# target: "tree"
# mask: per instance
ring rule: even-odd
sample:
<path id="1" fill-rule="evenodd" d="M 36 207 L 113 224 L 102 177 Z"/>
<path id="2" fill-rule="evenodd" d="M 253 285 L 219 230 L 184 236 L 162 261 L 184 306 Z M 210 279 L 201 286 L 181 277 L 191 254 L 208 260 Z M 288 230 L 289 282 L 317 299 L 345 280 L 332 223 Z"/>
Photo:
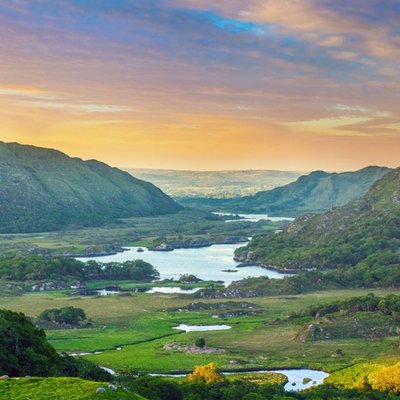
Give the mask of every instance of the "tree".
<path id="1" fill-rule="evenodd" d="M 217 369 L 217 365 L 213 362 L 206 365 L 195 367 L 192 374 L 189 374 L 187 379 L 190 381 L 201 381 L 206 383 L 207 385 L 224 381 L 224 377 L 218 373 Z"/>
<path id="2" fill-rule="evenodd" d="M 86 319 L 86 315 L 83 309 L 70 306 L 59 308 L 51 309 L 46 309 L 39 315 L 39 319 L 44 321 L 48 321 L 54 323 L 59 323 L 66 324 L 74 326 L 80 325 L 80 323 Z"/>
<path id="3" fill-rule="evenodd" d="M 369 383 L 373 389 L 385 392 L 392 392 L 396 394 L 400 394 L 400 362 L 396 364 L 388 367 L 384 367 L 381 369 L 369 375 Z"/>
<path id="4" fill-rule="evenodd" d="M 107 380 L 111 377 L 107 372 L 99 368 L 92 361 L 67 356 L 66 354 L 60 356 L 52 346 L 47 342 L 45 334 L 43 330 L 36 327 L 24 314 L 14 312 L 7 310 L 0 310 L 0 375 L 19 376 L 31 375 L 40 376 L 69 376 L 82 377 L 87 379 L 102 380 Z"/>
<path id="5" fill-rule="evenodd" d="M 204 338 L 197 338 L 195 341 L 195 346 L 202 348 L 204 348 L 206 343 Z"/>
<path id="6" fill-rule="evenodd" d="M 59 357 L 54 349 L 46 340 L 44 331 L 35 327 L 29 319 L 21 313 L 17 313 L 6 310 L 0 310 L 0 375 L 6 374 L 10 376 L 14 376 L 35 375 L 42 376 L 50 372 L 53 366 L 59 362 Z"/>

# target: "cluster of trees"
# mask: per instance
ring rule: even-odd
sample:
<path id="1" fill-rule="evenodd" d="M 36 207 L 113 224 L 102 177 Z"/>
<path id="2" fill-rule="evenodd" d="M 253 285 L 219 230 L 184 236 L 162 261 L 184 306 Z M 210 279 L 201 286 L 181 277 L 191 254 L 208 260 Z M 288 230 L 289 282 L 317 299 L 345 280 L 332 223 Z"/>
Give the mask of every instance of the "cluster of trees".
<path id="1" fill-rule="evenodd" d="M 187 378 L 189 382 L 203 382 L 208 385 L 211 384 L 222 382 L 224 381 L 224 377 L 218 373 L 217 366 L 213 361 L 207 365 L 195 367 L 193 371 Z M 204 345 L 199 347 L 204 347 L 205 343 Z"/>
<path id="2" fill-rule="evenodd" d="M 377 371 L 370 374 L 368 378 L 369 383 L 373 389 L 378 390 L 382 392 L 389 392 L 394 393 L 400 395 L 400 362 L 392 366 L 384 367 Z"/>
<path id="3" fill-rule="evenodd" d="M 43 330 L 35 326 L 24 314 L 14 312 L 7 310 L 0 310 L 0 375 L 17 376 L 71 376 L 97 380 L 106 380 L 110 379 L 110 375 L 105 371 L 101 369 L 91 362 L 83 359 L 76 359 L 65 354 L 61 357 L 52 346 L 47 342 L 45 334 Z"/>
<path id="4" fill-rule="evenodd" d="M 266 277 L 256 278 L 248 278 L 241 281 L 233 282 L 227 289 L 205 289 L 195 294 L 194 297 L 248 297 L 278 295 L 285 295 L 305 293 L 317 290 L 323 290 L 349 288 L 400 288 L 400 263 L 397 265 L 375 266 L 361 265 L 345 269 L 339 268 L 326 271 L 312 271 L 300 272 L 295 275 L 286 276 L 282 279 L 270 279 Z"/>
<path id="5" fill-rule="evenodd" d="M 25 281 L 31 281 L 49 279 L 62 279 L 67 277 L 71 277 L 77 279 L 83 279 L 85 275 L 84 268 L 85 264 L 80 261 L 70 258 L 34 256 L 27 256 L 23 257 L 19 256 L 7 256 L 3 257 L 0 257 L 0 280 Z"/>
<path id="6" fill-rule="evenodd" d="M 201 282 L 201 279 L 192 274 L 184 274 L 180 276 L 179 281 L 181 283 L 196 283 Z"/>
<path id="7" fill-rule="evenodd" d="M 372 389 L 343 389 L 328 385 L 323 385 L 306 391 L 298 392 L 286 392 L 281 385 L 259 384 L 240 379 L 232 381 L 224 379 L 207 383 L 203 379 L 189 381 L 185 380 L 180 382 L 158 377 L 142 376 L 133 379 L 127 378 L 122 380 L 124 386 L 150 400 L 329 400 L 398 400 L 398 395 L 388 391 L 386 386 L 383 392 Z"/>
<path id="8" fill-rule="evenodd" d="M 102 263 L 91 260 L 86 263 L 84 268 L 86 279 L 90 280 L 105 279 L 146 281 L 150 281 L 159 277 L 158 271 L 149 263 L 142 260 L 129 260 L 121 263 L 117 262 Z"/>
<path id="9" fill-rule="evenodd" d="M 350 313 L 361 312 L 380 312 L 385 315 L 395 317 L 400 320 L 400 295 L 388 295 L 384 297 L 378 297 L 371 293 L 365 296 L 357 297 L 341 300 L 324 305 L 311 306 L 299 314 L 301 316 L 307 315 L 315 317 L 316 316 L 323 316 L 329 314 L 340 312 L 346 312 Z"/>
<path id="10" fill-rule="evenodd" d="M 159 277 L 158 271 L 150 264 L 142 260 L 134 260 L 122 262 L 101 263 L 94 261 L 89 261 L 85 263 L 72 258 L 33 256 L 19 257 L 21 256 L 9 256 L 5 257 L 0 257 L 0 280 L 23 281 L 36 281 L 48 279 L 61 280 L 63 281 L 68 279 L 89 280 L 104 279 L 150 281 Z"/>
<path id="11" fill-rule="evenodd" d="M 39 320 L 59 324 L 66 324 L 72 326 L 79 326 L 82 322 L 86 320 L 86 315 L 83 309 L 70 306 L 61 308 L 47 309 L 42 312 L 38 317 Z"/>
<path id="12" fill-rule="evenodd" d="M 312 232 L 303 232 L 299 227 L 299 234 L 285 233 L 277 235 L 254 237 L 245 250 L 252 252 L 254 258 L 267 264 L 298 270 L 310 268 L 327 269 L 347 268 L 357 266 L 377 266 L 400 265 L 400 256 L 397 251 L 400 246 L 400 238 L 398 228 L 400 224 L 400 211 L 397 216 L 390 219 L 383 219 L 377 216 L 375 221 L 371 215 L 368 223 L 355 222 L 352 226 L 345 228 L 343 232 L 337 231 L 324 233 L 313 224 L 307 228 Z M 239 255 L 243 248 L 237 251 Z"/>

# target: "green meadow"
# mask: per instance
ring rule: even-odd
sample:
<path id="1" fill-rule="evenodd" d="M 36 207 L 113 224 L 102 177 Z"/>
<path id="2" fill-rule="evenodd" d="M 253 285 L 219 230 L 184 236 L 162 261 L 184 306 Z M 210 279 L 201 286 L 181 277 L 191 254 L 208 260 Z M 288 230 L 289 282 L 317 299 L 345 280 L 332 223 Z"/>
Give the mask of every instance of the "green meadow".
<path id="1" fill-rule="evenodd" d="M 38 378 L 17 378 L 0 381 L 0 400 L 25 400 L 29 399 L 52 400 L 94 400 L 98 399 L 111 400 L 138 400 L 143 399 L 142 397 L 119 388 L 115 391 L 109 390 L 108 383 L 97 382 L 74 378 Z M 105 388 L 105 393 L 95 393 L 99 386 Z"/>
<path id="2" fill-rule="evenodd" d="M 380 340 L 350 339 L 311 341 L 300 341 L 299 334 L 310 320 L 306 317 L 291 320 L 284 318 L 311 305 L 328 303 L 335 300 L 364 295 L 371 292 L 380 295 L 399 292 L 392 290 L 335 290 L 292 296 L 281 296 L 243 299 L 216 300 L 194 299 L 189 296 L 157 295 L 137 293 L 99 297 L 74 297 L 60 292 L 30 293 L 18 296 L 0 298 L 2 308 L 23 312 L 35 319 L 44 309 L 71 306 L 82 308 L 93 324 L 93 328 L 72 329 L 49 329 L 45 332 L 50 342 L 59 352 L 103 352 L 86 357 L 100 365 L 109 367 L 122 372 L 182 372 L 191 370 L 195 366 L 214 361 L 224 370 L 239 370 L 305 367 L 337 371 L 355 364 L 377 359 L 384 359 L 393 355 L 398 338 L 388 337 Z M 205 338 L 206 346 L 219 351 L 208 354 L 195 354 L 176 349 L 168 350 L 164 349 L 165 344 L 175 344 L 183 348 L 194 343 L 198 337 Z M 182 323 L 210 325 L 226 324 L 233 327 L 229 330 L 185 333 L 172 328 Z M 258 313 L 222 318 L 218 314 L 237 310 L 249 311 L 242 303 L 252 303 L 252 309 L 256 309 Z M 186 310 L 189 304 L 202 302 L 212 309 Z M 344 354 L 340 357 L 331 356 L 340 348 Z M 220 303 L 226 304 L 226 308 L 220 309 Z M 121 345 L 122 350 L 116 350 Z"/>

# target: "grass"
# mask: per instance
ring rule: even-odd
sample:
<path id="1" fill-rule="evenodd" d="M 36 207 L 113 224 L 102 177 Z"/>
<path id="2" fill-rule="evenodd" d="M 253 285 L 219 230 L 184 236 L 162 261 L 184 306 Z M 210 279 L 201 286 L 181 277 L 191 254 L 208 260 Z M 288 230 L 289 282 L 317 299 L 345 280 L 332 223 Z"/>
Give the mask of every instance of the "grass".
<path id="1" fill-rule="evenodd" d="M 228 370 L 238 369 L 308 367 L 336 371 L 364 361 L 390 356 L 395 353 L 396 338 L 389 338 L 373 341 L 360 338 L 350 339 L 300 342 L 298 334 L 307 322 L 307 318 L 277 323 L 273 321 L 311 305 L 328 303 L 334 300 L 363 295 L 372 292 L 379 295 L 399 292 L 392 290 L 335 290 L 292 296 L 283 296 L 243 299 L 233 299 L 229 309 L 241 309 L 240 302 L 250 302 L 258 305 L 262 314 L 221 319 L 214 315 L 225 310 L 215 309 L 196 311 L 185 311 L 186 306 L 194 301 L 212 304 L 228 303 L 226 299 L 211 300 L 169 295 L 133 294 L 129 296 L 120 295 L 105 297 L 72 297 L 59 292 L 47 293 L 31 293 L 14 297 L 0 297 L 1 307 L 23 312 L 32 317 L 39 315 L 45 309 L 71 305 L 82 308 L 96 328 L 50 330 L 46 332 L 50 341 L 59 351 L 76 352 L 93 352 L 97 350 L 106 350 L 101 354 L 88 356 L 93 362 L 119 370 L 143 372 L 165 372 L 190 370 L 195 366 L 215 361 L 220 368 Z M 220 354 L 188 354 L 183 352 L 163 350 L 163 345 L 173 342 L 191 345 L 197 337 L 204 337 L 207 346 L 226 350 Z M 231 330 L 183 333 L 171 328 L 181 323 L 192 324 L 228 324 L 232 326 Z M 339 348 L 343 350 L 343 357 L 330 357 Z M 115 352 L 114 348 L 121 345 L 123 349 Z"/>
<path id="2" fill-rule="evenodd" d="M 103 382 L 98 382 L 88 381 L 76 378 L 15 378 L 0 381 L 0 400 L 93 400 L 97 399 L 112 400 L 137 400 L 145 398 L 118 388 L 115 392 L 108 388 L 108 384 Z M 106 389 L 106 393 L 96 393 L 96 388 L 102 387 Z"/>
<path id="3" fill-rule="evenodd" d="M 188 333 L 130 346 L 126 346 L 120 351 L 108 351 L 98 355 L 87 357 L 100 365 L 106 365 L 121 371 L 150 372 L 174 372 L 191 370 L 193 367 L 215 361 L 220 369 L 226 370 L 247 369 L 301 368 L 306 367 L 334 371 L 350 365 L 389 354 L 393 352 L 393 346 L 396 340 L 392 338 L 372 342 L 367 340 L 343 340 L 323 341 L 311 343 L 303 343 L 296 340 L 297 329 L 291 325 L 283 327 L 279 326 L 266 327 L 255 324 L 238 324 L 228 331 L 194 333 Z M 208 346 L 226 350 L 221 354 L 190 354 L 174 351 L 167 351 L 162 348 L 167 343 L 176 342 L 184 344 L 192 344 L 199 336 L 204 337 Z M 338 358 L 330 357 L 338 347 L 343 350 L 345 356 Z M 235 360 L 236 365 L 231 365 L 230 360 Z"/>
<path id="4" fill-rule="evenodd" d="M 335 372 L 326 379 L 326 383 L 331 383 L 337 386 L 340 386 L 348 389 L 357 388 L 362 388 L 369 374 L 378 370 L 382 367 L 392 365 L 399 362 L 399 356 L 388 356 L 382 357 L 378 359 L 372 359 L 367 362 L 359 363 Z"/>

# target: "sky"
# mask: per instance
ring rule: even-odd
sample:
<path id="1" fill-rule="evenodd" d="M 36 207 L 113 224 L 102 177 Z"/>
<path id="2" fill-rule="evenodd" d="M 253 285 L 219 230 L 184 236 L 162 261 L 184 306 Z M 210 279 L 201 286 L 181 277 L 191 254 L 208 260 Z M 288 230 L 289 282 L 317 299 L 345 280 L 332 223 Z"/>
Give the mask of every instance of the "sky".
<path id="1" fill-rule="evenodd" d="M 119 167 L 162 168 L 208 170 L 273 169 L 306 171 L 316 169 L 336 171 L 353 170 L 369 165 L 400 166 L 400 0 L 42 0 L 0 0 L 0 140 L 54 148 L 85 159 L 95 158 Z"/>

